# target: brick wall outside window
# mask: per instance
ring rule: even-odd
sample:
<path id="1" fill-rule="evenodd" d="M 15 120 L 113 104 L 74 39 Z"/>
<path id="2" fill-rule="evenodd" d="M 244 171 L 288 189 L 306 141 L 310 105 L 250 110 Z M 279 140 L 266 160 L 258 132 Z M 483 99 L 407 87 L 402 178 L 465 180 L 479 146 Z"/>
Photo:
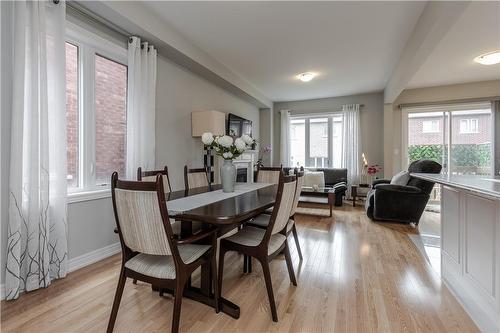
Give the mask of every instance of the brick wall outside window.
<path id="1" fill-rule="evenodd" d="M 66 110 L 67 160 L 68 187 L 74 187 L 78 186 L 78 174 L 79 148 L 78 144 L 79 130 L 78 99 L 78 66 L 77 62 L 78 56 L 78 48 L 72 44 L 66 43 Z"/>
<path id="2" fill-rule="evenodd" d="M 96 133 L 96 184 L 105 183 L 109 183 L 112 172 L 117 171 L 121 178 L 125 176 L 126 135 L 127 79 L 127 67 L 123 65 L 103 57 L 95 55 L 95 97 Z"/>

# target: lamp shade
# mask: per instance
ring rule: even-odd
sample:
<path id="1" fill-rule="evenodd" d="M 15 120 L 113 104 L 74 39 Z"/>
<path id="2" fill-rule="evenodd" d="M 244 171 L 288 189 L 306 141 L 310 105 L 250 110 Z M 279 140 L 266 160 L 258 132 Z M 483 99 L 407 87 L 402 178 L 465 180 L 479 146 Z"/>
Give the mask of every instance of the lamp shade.
<path id="1" fill-rule="evenodd" d="M 210 132 L 214 135 L 225 135 L 225 113 L 213 110 L 212 111 L 208 111 L 192 112 L 192 137 L 201 137 L 203 133 Z"/>

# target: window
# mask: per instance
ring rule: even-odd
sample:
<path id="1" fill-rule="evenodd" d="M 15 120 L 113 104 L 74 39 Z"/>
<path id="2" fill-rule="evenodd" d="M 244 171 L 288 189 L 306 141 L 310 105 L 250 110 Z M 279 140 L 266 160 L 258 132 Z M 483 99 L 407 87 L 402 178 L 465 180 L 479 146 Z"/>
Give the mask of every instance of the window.
<path id="1" fill-rule="evenodd" d="M 439 133 L 439 120 L 435 119 L 431 120 L 423 120 L 422 123 L 422 133 Z"/>
<path id="2" fill-rule="evenodd" d="M 66 109 L 67 131 L 67 176 L 69 193 L 88 192 L 104 189 L 109 185 L 112 172 L 116 171 L 123 176 L 125 172 L 126 154 L 126 120 L 127 98 L 127 67 L 126 63 L 127 55 L 125 48 L 117 46 L 91 33 L 69 24 L 66 47 Z"/>
<path id="3" fill-rule="evenodd" d="M 341 167 L 342 159 L 342 138 L 343 116 L 340 114 L 329 114 L 319 117 L 292 117 L 290 127 L 290 151 L 291 165 L 295 167 L 305 166 L 306 167 Z"/>
<path id="4" fill-rule="evenodd" d="M 460 134 L 470 134 L 479 133 L 478 123 L 478 119 L 460 119 L 460 124 L 459 128 Z"/>

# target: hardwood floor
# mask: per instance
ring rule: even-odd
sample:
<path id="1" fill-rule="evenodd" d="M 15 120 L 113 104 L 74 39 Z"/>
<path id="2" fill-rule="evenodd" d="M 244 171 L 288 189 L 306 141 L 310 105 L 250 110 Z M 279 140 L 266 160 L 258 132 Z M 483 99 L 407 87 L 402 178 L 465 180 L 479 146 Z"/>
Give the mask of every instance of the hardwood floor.
<path id="1" fill-rule="evenodd" d="M 299 215 L 296 219 L 304 260 L 300 264 L 292 238 L 290 244 L 299 287 L 293 287 L 289 280 L 283 256 L 271 263 L 271 272 L 280 322 L 272 323 L 263 276 L 258 262 L 253 261 L 253 274 L 242 275 L 243 257 L 232 253 L 226 255 L 223 289 L 223 295 L 241 306 L 241 318 L 237 320 L 188 299 L 182 301 L 181 332 L 431 332 L 478 332 L 475 325 L 406 235 L 417 232 L 413 227 L 394 224 L 375 224 L 367 219 L 362 209 L 345 206 L 341 209 L 335 208 L 333 218 Z M 120 257 L 117 255 L 70 274 L 67 278 L 57 281 L 49 288 L 25 294 L 18 301 L 1 303 L 1 332 L 105 332 L 118 277 Z M 130 279 L 126 285 L 114 332 L 149 332 L 170 330 L 173 302 L 169 295 L 160 298 L 147 284 L 133 285 Z"/>

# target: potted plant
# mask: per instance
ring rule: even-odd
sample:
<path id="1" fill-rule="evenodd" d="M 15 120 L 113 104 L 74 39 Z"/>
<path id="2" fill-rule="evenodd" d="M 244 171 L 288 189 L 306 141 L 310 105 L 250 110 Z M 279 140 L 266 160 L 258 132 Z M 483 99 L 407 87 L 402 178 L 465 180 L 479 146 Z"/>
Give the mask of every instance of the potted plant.
<path id="1" fill-rule="evenodd" d="M 213 149 L 216 155 L 220 156 L 225 160 L 220 170 L 220 173 L 223 192 L 234 192 L 234 185 L 236 177 L 236 168 L 233 163 L 233 159 L 241 155 L 245 151 L 251 148 L 255 141 L 254 139 L 247 135 L 242 135 L 241 137 L 234 139 L 230 136 L 226 135 L 216 136 L 209 132 L 202 134 L 202 143 L 209 149 Z"/>

